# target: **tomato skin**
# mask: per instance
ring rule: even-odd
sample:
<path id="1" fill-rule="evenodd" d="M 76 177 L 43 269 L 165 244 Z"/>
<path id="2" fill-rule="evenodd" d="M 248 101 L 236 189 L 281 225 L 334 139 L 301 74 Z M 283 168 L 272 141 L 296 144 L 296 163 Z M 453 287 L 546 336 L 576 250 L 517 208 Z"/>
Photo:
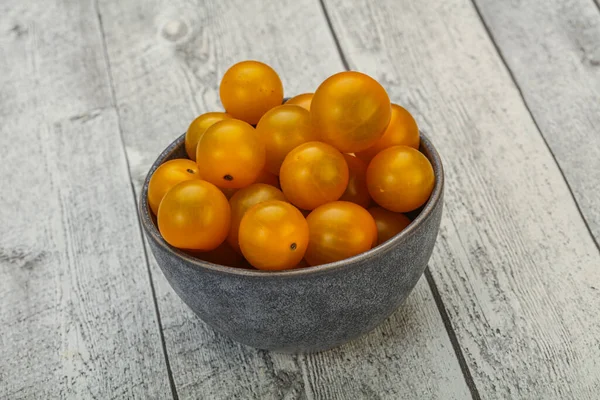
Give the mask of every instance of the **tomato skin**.
<path id="1" fill-rule="evenodd" d="M 184 159 L 173 159 L 161 164 L 155 171 L 150 179 L 148 189 L 148 203 L 153 213 L 157 215 L 160 204 L 164 196 L 172 187 L 181 182 L 194 179 L 200 179 L 200 176 L 197 165 L 192 161 Z"/>
<path id="2" fill-rule="evenodd" d="M 233 118 L 229 115 L 221 112 L 210 112 L 201 115 L 192 121 L 186 133 L 185 140 L 185 147 L 187 155 L 191 160 L 196 161 L 196 147 L 206 130 L 215 123 L 223 120 Z"/>
<path id="3" fill-rule="evenodd" d="M 367 209 L 374 219 L 377 227 L 378 237 L 377 245 L 382 244 L 396 235 L 406 228 L 411 222 L 409 218 L 403 214 L 390 211 L 380 207 L 374 207 Z"/>
<path id="4" fill-rule="evenodd" d="M 343 154 L 344 157 L 347 163 L 349 170 L 349 179 L 347 187 L 344 193 L 339 200 L 342 201 L 348 201 L 359 205 L 366 208 L 370 205 L 371 201 L 366 182 L 366 176 L 367 164 L 353 155 Z"/>
<path id="5" fill-rule="evenodd" d="M 243 257 L 240 252 L 235 252 L 227 242 L 224 242 L 212 251 L 185 250 L 187 253 L 192 256 L 201 260 L 209 262 L 214 264 L 236 268 L 243 268 L 245 269 L 252 268 L 250 264 Z"/>
<path id="6" fill-rule="evenodd" d="M 349 178 L 349 170 L 343 155 L 333 147 L 321 142 L 308 142 L 297 147 L 287 155 L 280 170 L 280 183 L 284 194 L 291 203 L 304 210 L 311 210 L 323 204 L 339 199 L 347 187 Z"/>
<path id="7" fill-rule="evenodd" d="M 207 129 L 197 146 L 197 162 L 200 173 L 203 178 L 221 188 L 241 188 L 253 184 L 264 168 L 266 157 L 264 145 L 259 139 L 253 127 L 245 122 L 234 119 L 227 119 L 216 123 Z"/>
<path id="8" fill-rule="evenodd" d="M 281 270 L 290 269 L 299 265 L 305 253 L 308 243 L 309 235 L 307 222 L 299 210 L 289 203 L 277 200 L 269 200 L 255 205 L 247 211 L 241 221 L 239 232 L 239 242 L 241 250 L 246 259 L 257 269 L 266 270 Z"/>
<path id="9" fill-rule="evenodd" d="M 260 119 L 269 109 L 282 104 L 283 98 L 283 85 L 277 73 L 269 66 L 261 62 L 249 60 L 237 63 L 228 69 L 222 79 L 220 86 L 220 95 L 221 101 L 227 113 L 236 118 L 247 122 L 253 125 L 257 124 Z"/>
<path id="10" fill-rule="evenodd" d="M 221 191 L 214 185 L 203 180 L 196 179 L 182 182 L 174 186 L 164 197 L 160 205 L 157 217 L 159 230 L 163 238 L 172 246 L 182 249 L 209 251 L 213 250 L 223 243 L 229 231 L 231 215 L 229 203 Z"/>
<path id="11" fill-rule="evenodd" d="M 343 153 L 354 153 L 367 149 L 382 137 L 390 121 L 391 115 L 391 104 L 385 89 L 376 81 L 367 75 L 353 71 L 346 71 L 334 75 L 325 80 L 318 88 L 313 97 L 311 105 L 311 120 L 323 141 L 334 146 Z"/>
<path id="12" fill-rule="evenodd" d="M 419 150 L 420 141 L 419 130 L 416 122 L 412 115 L 404 108 L 395 104 L 391 104 L 391 119 L 389 124 L 383 135 L 374 145 L 363 151 L 357 153 L 356 156 L 368 163 L 372 158 L 384 149 L 397 145 L 405 145 Z"/>
<path id="13" fill-rule="evenodd" d="M 429 198 L 434 186 L 435 180 L 434 172 L 430 162 L 423 154 L 413 148 L 405 146 L 393 146 L 377 154 L 371 161 L 367 170 L 367 184 L 369 192 L 373 200 L 382 207 L 394 212 L 407 212 L 415 210 L 424 204 Z"/>
<path id="14" fill-rule="evenodd" d="M 304 93 L 291 98 L 285 102 L 285 104 L 290 105 L 296 105 L 300 106 L 309 111 L 311 106 L 312 100 L 314 93 Z"/>
<path id="15" fill-rule="evenodd" d="M 240 223 L 245 213 L 256 204 L 271 200 L 277 200 L 286 201 L 283 193 L 278 189 L 270 185 L 260 183 L 256 183 L 245 188 L 239 190 L 230 198 L 231 216 L 231 226 L 227 240 L 232 249 L 241 252 L 238 239 Z"/>
<path id="16" fill-rule="evenodd" d="M 263 115 L 256 128 L 257 134 L 265 146 L 266 152 L 266 169 L 273 174 L 279 175 L 281 166 L 287 154 L 296 147 L 304 143 L 317 140 L 318 136 L 310 121 L 310 113 L 300 106 L 287 104 L 273 108 Z"/>
<path id="17" fill-rule="evenodd" d="M 311 212 L 307 219 L 310 234 L 309 243 L 304 259 L 312 266 L 334 262 L 348 258 L 371 249 L 377 243 L 377 227 L 373 218 L 364 208 L 353 203 L 341 201 L 337 201 L 322 205 Z"/>
<path id="18" fill-rule="evenodd" d="M 280 189 L 279 180 L 278 176 L 275 175 L 271 173 L 265 169 L 263 169 L 257 178 L 254 183 L 262 183 L 270 185 Z"/>

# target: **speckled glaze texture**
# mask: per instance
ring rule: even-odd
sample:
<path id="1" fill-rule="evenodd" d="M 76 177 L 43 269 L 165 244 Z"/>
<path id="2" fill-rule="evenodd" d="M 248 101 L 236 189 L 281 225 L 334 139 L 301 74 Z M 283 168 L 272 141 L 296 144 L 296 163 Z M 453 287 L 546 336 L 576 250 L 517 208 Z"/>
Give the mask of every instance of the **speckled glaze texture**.
<path id="1" fill-rule="evenodd" d="M 170 246 L 161 238 L 147 204 L 147 189 L 149 177 L 159 165 L 170 159 L 185 157 L 184 136 L 181 136 L 160 155 L 150 170 L 140 197 L 139 212 L 152 251 L 165 276 L 181 299 L 204 321 L 218 331 L 241 343 L 257 348 L 286 352 L 302 352 L 317 351 L 335 347 L 369 332 L 393 313 L 408 296 L 423 273 L 431 255 L 438 232 L 443 208 L 443 170 L 439 156 L 428 139 L 423 135 L 421 150 L 432 163 L 437 179 L 431 198 L 408 227 L 400 234 L 370 251 L 346 260 L 326 265 L 287 271 L 271 272 L 224 267 L 196 259 Z"/>

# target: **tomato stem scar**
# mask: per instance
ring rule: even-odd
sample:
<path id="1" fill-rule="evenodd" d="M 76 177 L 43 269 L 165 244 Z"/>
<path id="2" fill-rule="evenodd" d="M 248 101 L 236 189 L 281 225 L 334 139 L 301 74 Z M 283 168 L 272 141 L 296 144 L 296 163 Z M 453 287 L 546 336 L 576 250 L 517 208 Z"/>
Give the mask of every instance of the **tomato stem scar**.
<path id="1" fill-rule="evenodd" d="M 296 250 L 297 246 L 297 245 L 296 243 L 292 243 L 290 246 L 291 251 L 292 250 Z"/>
<path id="2" fill-rule="evenodd" d="M 187 171 L 188 173 L 193 174 L 194 174 L 194 171 L 193 170 L 188 168 Z"/>
<path id="3" fill-rule="evenodd" d="M 230 175 L 228 174 L 224 176 L 223 179 L 227 180 L 228 181 L 232 181 L 234 178 Z"/>

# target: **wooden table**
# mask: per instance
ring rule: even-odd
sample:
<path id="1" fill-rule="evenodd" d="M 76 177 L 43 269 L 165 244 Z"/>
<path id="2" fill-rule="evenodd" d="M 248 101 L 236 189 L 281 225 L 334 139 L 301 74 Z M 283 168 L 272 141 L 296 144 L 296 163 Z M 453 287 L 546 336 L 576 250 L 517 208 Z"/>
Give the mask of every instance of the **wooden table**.
<path id="1" fill-rule="evenodd" d="M 600 393 L 600 0 L 433 0 L 429 1 L 259 0 L 47 0 L 1 0 L 0 17 L 0 399 L 96 398 L 304 399 L 599 399 Z M 393 101 L 408 107 L 443 155 L 447 180 L 445 217 L 428 270 L 404 305 L 385 323 L 366 337 L 328 352 L 304 355 L 275 354 L 238 345 L 208 328 L 175 296 L 146 247 L 136 215 L 136 200 L 145 174 L 158 153 L 203 112 L 219 110 L 218 82 L 227 68 L 241 59 L 260 59 L 272 65 L 282 76 L 287 96 L 313 90 L 327 76 L 345 69 L 358 69 L 375 77 L 387 88 Z"/>

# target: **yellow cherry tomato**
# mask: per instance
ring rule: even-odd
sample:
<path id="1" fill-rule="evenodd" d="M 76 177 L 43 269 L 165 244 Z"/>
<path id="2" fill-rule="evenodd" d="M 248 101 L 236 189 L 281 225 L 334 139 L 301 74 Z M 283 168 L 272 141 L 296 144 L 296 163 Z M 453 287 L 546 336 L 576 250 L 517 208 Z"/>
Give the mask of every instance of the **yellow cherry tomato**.
<path id="1" fill-rule="evenodd" d="M 391 107 L 389 98 L 385 90 L 377 81 L 366 75 L 358 72 L 350 71 L 335 74 L 324 81 L 315 92 L 311 105 L 311 121 L 319 133 L 322 140 L 332 145 L 345 154 L 365 150 L 377 142 L 383 135 L 390 121 L 391 115 Z"/>
<path id="2" fill-rule="evenodd" d="M 381 206 L 391 211 L 398 212 L 408 212 L 416 209 L 423 205 L 429 198 L 434 186 L 435 181 L 434 172 L 430 162 L 423 154 L 413 148 L 405 146 L 395 146 L 384 150 L 374 157 L 367 168 L 367 186 L 372 199 Z"/>
<path id="3" fill-rule="evenodd" d="M 189 158 L 194 161 L 196 160 L 196 147 L 202 136 L 208 128 L 217 122 L 231 118 L 231 116 L 225 113 L 219 112 L 211 112 L 200 115 L 190 125 L 186 133 L 185 140 L 185 146 L 186 152 Z"/>
<path id="4" fill-rule="evenodd" d="M 390 211 L 380 207 L 375 207 L 367 209 L 374 219 L 377 226 L 378 236 L 378 245 L 387 241 L 405 229 L 411 222 L 409 218 L 403 214 Z"/>
<path id="5" fill-rule="evenodd" d="M 257 178 L 254 183 L 262 183 L 270 185 L 280 189 L 279 180 L 278 176 L 275 175 L 269 172 L 265 169 L 263 169 Z"/>
<path id="6" fill-rule="evenodd" d="M 309 111 L 311 106 L 312 99 L 314 95 L 313 93 L 305 93 L 296 96 L 288 100 L 287 100 L 285 104 L 290 105 L 297 105 L 302 107 Z"/>
<path id="7" fill-rule="evenodd" d="M 220 95 L 221 101 L 227 113 L 234 117 L 255 125 L 269 109 L 282 104 L 283 98 L 283 86 L 278 74 L 269 66 L 261 62 L 255 61 L 242 61 L 229 68 L 222 79 L 220 87 Z"/>
<path id="8" fill-rule="evenodd" d="M 287 154 L 296 147 L 301 144 L 311 141 L 317 140 L 318 136 L 310 123 L 310 113 L 302 107 L 295 105 L 281 105 L 270 110 L 263 116 L 256 127 L 256 131 L 265 146 L 266 152 L 266 169 L 275 175 L 279 175 L 281 165 Z"/>
<path id="9" fill-rule="evenodd" d="M 420 144 L 419 130 L 416 122 L 410 113 L 402 107 L 392 103 L 392 110 L 390 122 L 382 137 L 372 146 L 365 150 L 356 154 L 361 159 L 368 163 L 372 158 L 384 149 L 397 145 L 403 145 L 418 149 Z"/>
<path id="10" fill-rule="evenodd" d="M 311 210 L 323 204 L 339 199 L 347 187 L 349 178 L 349 170 L 343 155 L 333 147 L 321 142 L 308 142 L 297 147 L 287 155 L 281 167 L 280 174 L 280 183 L 284 194 L 291 203 L 302 209 Z"/>
<path id="11" fill-rule="evenodd" d="M 306 261 L 312 266 L 334 262 L 348 258 L 371 249 L 377 243 L 377 227 L 373 218 L 364 208 L 353 203 L 341 201 L 337 201 L 322 205 L 311 212 L 307 218 L 310 235 L 308 247 L 305 256 Z"/>
<path id="12" fill-rule="evenodd" d="M 157 218 L 159 231 L 166 242 L 177 248 L 208 251 L 213 250 L 223 243 L 229 231 L 231 214 L 229 203 L 221 191 L 214 185 L 203 180 L 189 180 L 176 185 L 165 195 L 160 205 Z"/>
<path id="13" fill-rule="evenodd" d="M 366 208 L 370 205 L 371 201 L 366 182 L 366 176 L 367 164 L 353 155 L 344 154 L 344 157 L 347 163 L 349 170 L 349 179 L 347 187 L 345 191 L 339 200 L 342 201 L 348 201 L 359 205 Z"/>
<path id="14" fill-rule="evenodd" d="M 259 139 L 254 128 L 247 123 L 236 119 L 226 119 L 212 125 L 206 131 L 198 144 L 196 161 L 201 175 L 204 179 L 222 188 L 241 188 L 252 184 L 263 170 L 266 158 L 264 145 Z"/>
<path id="15" fill-rule="evenodd" d="M 256 183 L 239 190 L 230 198 L 231 216 L 231 227 L 227 239 L 227 241 L 234 250 L 240 251 L 238 239 L 240 223 L 246 211 L 255 205 L 268 200 L 278 200 L 285 201 L 285 197 L 279 189 L 267 184 Z"/>
<path id="16" fill-rule="evenodd" d="M 164 196 L 172 187 L 181 182 L 194 179 L 200 179 L 200 176 L 197 165 L 192 161 L 184 159 L 174 159 L 164 163 L 157 168 L 150 179 L 148 189 L 148 203 L 155 216 L 158 212 L 159 206 Z"/>
<path id="17" fill-rule="evenodd" d="M 263 270 L 281 270 L 293 268 L 300 263 L 305 253 L 309 238 L 308 225 L 305 219 L 298 209 L 286 202 L 277 200 L 272 200 L 257 204 L 248 210 L 242 219 L 239 231 L 239 242 L 241 250 L 246 259 L 256 268 Z"/>

